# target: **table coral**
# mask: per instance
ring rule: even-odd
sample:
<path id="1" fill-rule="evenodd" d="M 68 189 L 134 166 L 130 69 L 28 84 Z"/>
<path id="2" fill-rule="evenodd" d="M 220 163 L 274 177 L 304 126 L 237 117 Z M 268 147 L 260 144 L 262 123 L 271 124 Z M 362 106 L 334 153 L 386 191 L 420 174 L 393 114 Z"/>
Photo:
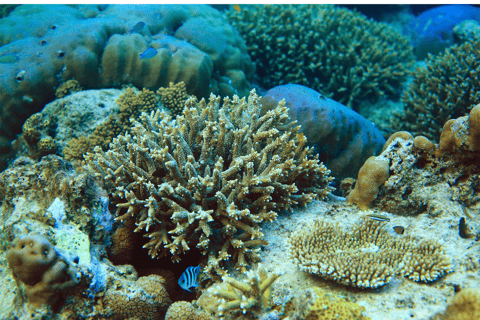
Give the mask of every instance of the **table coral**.
<path id="1" fill-rule="evenodd" d="M 257 246 L 265 243 L 258 223 L 275 220 L 279 210 L 288 210 L 299 205 L 305 205 L 314 199 L 326 197 L 331 192 L 329 172 L 325 166 L 318 161 L 318 157 L 311 157 L 312 150 L 304 147 L 306 138 L 298 132 L 300 128 L 289 119 L 287 108 L 282 103 L 261 117 L 259 99 L 253 90 L 248 99 L 224 98 L 224 103 L 220 107 L 220 97 L 211 96 L 208 104 L 203 98 L 198 104 L 194 98 L 188 99 L 182 116 L 177 117 L 173 123 L 171 117 L 158 111 L 149 115 L 143 113 L 132 129 L 132 134 L 120 135 L 110 144 L 110 149 L 106 153 L 97 146 L 94 153 L 85 156 L 89 168 L 97 172 L 111 192 L 112 203 L 117 207 L 116 214 L 119 221 L 136 219 L 136 232 L 143 231 L 149 240 L 144 246 L 152 257 L 171 256 L 173 261 L 180 261 L 182 255 L 195 246 L 203 254 L 208 256 L 208 264 L 203 272 L 223 274 L 220 263 L 233 257 L 237 269 L 244 270 L 248 261 L 257 259 Z"/>
<path id="2" fill-rule="evenodd" d="M 480 102 L 480 92 L 478 88 L 480 84 L 480 62 L 477 58 L 480 54 L 480 41 L 475 41 L 453 46 L 446 49 L 444 53 L 429 59 L 426 66 L 417 68 L 412 82 L 404 93 L 402 100 L 404 104 L 403 111 L 395 113 L 390 119 L 391 129 L 395 131 L 403 130 L 408 131 L 413 135 L 422 135 L 437 142 L 443 125 L 447 120 L 459 117 L 470 111 L 472 107 Z"/>
<path id="3" fill-rule="evenodd" d="M 400 274 L 414 281 L 431 282 L 454 270 L 451 260 L 444 254 L 443 249 L 436 241 L 409 236 L 395 237 L 386 230 L 384 222 L 363 218 L 361 222 L 353 227 L 351 232 L 346 232 L 336 225 L 319 220 L 316 220 L 305 227 L 298 230 L 289 237 L 289 255 L 299 267 L 303 271 L 318 275 L 326 279 L 333 280 L 344 285 L 361 288 L 376 288 L 384 286 L 390 282 L 395 274 Z"/>
<path id="4" fill-rule="evenodd" d="M 408 74 L 414 58 L 408 39 L 389 26 L 367 18 L 360 13 L 339 7 L 322 5 L 247 5 L 239 11 L 231 10 L 227 12 L 228 19 L 244 38 L 257 69 L 257 79 L 259 83 L 268 88 L 283 84 L 294 83 L 308 86 L 349 107 L 357 108 L 361 100 L 397 95 L 400 86 Z"/>

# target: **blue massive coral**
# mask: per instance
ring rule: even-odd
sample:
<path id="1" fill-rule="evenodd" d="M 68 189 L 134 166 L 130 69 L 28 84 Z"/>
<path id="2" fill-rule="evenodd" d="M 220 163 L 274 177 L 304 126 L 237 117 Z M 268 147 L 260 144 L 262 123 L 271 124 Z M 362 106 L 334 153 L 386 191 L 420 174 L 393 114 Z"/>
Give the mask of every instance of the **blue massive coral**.
<path id="1" fill-rule="evenodd" d="M 301 130 L 307 138 L 307 145 L 315 148 L 319 155 L 320 160 L 330 169 L 334 178 L 356 177 L 359 169 L 368 157 L 381 153 L 385 141 L 379 129 L 370 121 L 349 108 L 305 86 L 293 84 L 276 86 L 269 90 L 261 100 L 264 111 L 275 107 L 280 100 L 284 98 L 291 118 L 297 120 L 302 127 Z"/>

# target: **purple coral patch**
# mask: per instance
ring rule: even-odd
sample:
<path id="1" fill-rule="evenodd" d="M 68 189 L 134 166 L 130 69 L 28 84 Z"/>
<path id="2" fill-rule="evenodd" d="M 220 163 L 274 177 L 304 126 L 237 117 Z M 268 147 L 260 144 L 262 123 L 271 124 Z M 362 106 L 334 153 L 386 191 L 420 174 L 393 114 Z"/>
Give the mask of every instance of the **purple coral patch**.
<path id="1" fill-rule="evenodd" d="M 381 152 L 385 141 L 380 131 L 375 127 L 373 123 L 349 108 L 305 86 L 293 84 L 276 86 L 268 91 L 261 101 L 265 108 L 269 109 L 280 100 L 284 98 L 290 110 L 289 114 L 293 119 L 297 120 L 302 127 L 301 131 L 307 136 L 307 145 L 312 146 L 316 149 L 322 162 L 332 171 L 332 176 L 340 179 L 346 177 L 356 177 L 359 169 L 366 159 Z"/>

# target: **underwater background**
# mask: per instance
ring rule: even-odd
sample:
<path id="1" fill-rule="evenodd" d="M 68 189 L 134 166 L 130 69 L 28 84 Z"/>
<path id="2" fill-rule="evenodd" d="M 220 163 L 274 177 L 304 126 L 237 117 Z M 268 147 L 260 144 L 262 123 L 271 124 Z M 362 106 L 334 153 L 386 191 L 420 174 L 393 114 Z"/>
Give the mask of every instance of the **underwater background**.
<path id="1" fill-rule="evenodd" d="M 1 5 L 0 17 L 0 319 L 204 319 L 480 319 L 480 61 L 480 7 L 476 5 L 244 5 L 95 5 Z"/>

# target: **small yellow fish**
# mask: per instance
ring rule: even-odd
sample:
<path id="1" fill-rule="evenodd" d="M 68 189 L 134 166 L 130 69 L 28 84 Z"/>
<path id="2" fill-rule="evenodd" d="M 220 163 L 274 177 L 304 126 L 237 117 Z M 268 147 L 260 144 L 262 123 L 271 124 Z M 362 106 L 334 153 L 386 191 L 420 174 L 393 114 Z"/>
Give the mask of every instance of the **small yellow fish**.
<path id="1" fill-rule="evenodd" d="M 233 7 L 234 10 L 238 12 L 241 10 L 240 6 L 238 4 L 234 4 Z"/>

